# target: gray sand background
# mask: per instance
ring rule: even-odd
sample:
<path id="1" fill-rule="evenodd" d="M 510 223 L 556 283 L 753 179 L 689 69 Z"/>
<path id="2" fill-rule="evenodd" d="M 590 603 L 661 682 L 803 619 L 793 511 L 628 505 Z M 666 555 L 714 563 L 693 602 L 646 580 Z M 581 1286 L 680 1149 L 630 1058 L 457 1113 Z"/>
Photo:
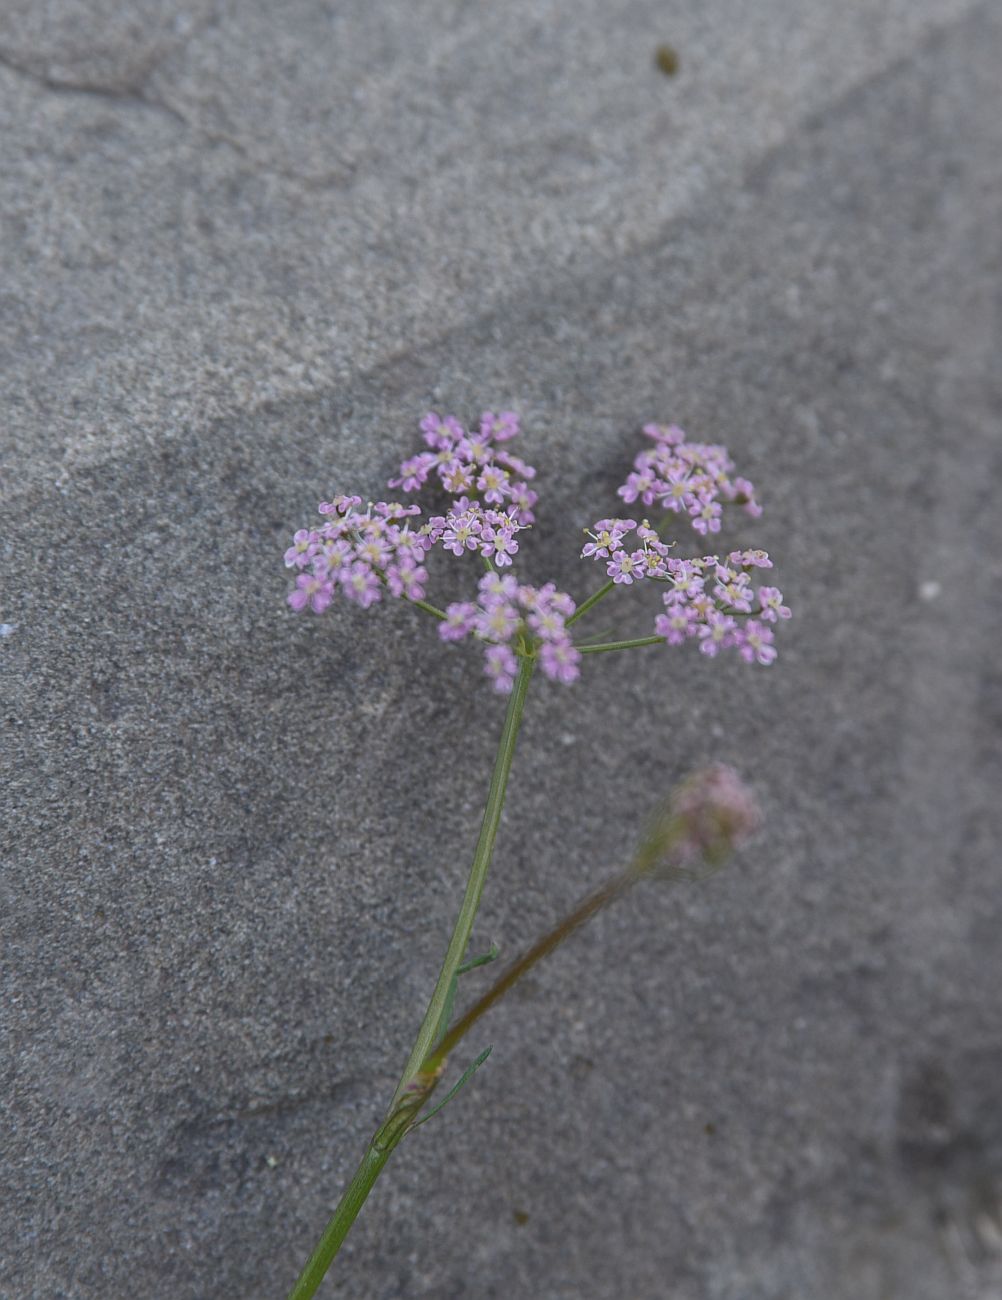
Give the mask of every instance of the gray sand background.
<path id="1" fill-rule="evenodd" d="M 380 1117 L 434 978 L 468 865 L 502 714 L 471 647 L 440 649 L 429 620 L 397 604 L 298 619 L 285 610 L 287 537 L 335 490 L 378 495 L 430 406 L 471 418 L 485 407 L 518 409 L 545 492 L 523 571 L 584 595 L 595 577 L 576 557 L 581 525 L 609 511 L 645 420 L 677 420 L 696 438 L 726 441 L 767 507 L 732 538 L 770 549 L 795 617 L 768 672 L 668 649 L 594 658 L 576 690 L 539 683 L 530 704 L 476 940 L 512 953 L 621 859 L 650 803 L 700 761 L 729 760 L 754 783 L 768 827 L 730 871 L 697 889 L 639 891 L 566 949 L 483 1028 L 495 1052 L 464 1097 L 397 1152 L 322 1295 L 531 1300 L 997 1300 L 1002 1294 L 1002 1049 L 999 845 L 1002 838 L 1002 464 L 1002 9 L 968 0 L 678 0 L 336 3 L 7 0 L 0 21 L 0 375 L 3 750 L 1 1295 L 7 1300 L 281 1298 Z M 654 63 L 665 40 L 681 57 L 670 79 Z M 646 626 L 640 597 L 622 601 L 622 623 Z"/>

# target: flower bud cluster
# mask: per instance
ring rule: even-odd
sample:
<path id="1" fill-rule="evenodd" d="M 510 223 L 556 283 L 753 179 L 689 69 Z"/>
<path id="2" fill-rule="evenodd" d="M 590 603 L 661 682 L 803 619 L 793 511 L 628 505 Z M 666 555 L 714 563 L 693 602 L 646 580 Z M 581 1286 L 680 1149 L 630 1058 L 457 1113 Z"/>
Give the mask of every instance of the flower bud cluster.
<path id="1" fill-rule="evenodd" d="M 506 694 L 511 691 L 517 669 L 517 650 L 537 644 L 540 668 L 549 679 L 571 684 L 579 675 L 580 653 L 572 644 L 565 622 L 575 610 L 574 600 L 550 583 L 538 588 L 518 583 L 512 575 L 485 574 L 478 584 L 479 602 L 456 602 L 446 608 L 446 620 L 439 625 L 439 636 L 446 641 L 458 641 L 471 634 L 487 643 L 485 655 L 485 672 L 498 692 Z"/>
<path id="2" fill-rule="evenodd" d="M 649 876 L 669 880 L 694 878 L 716 869 L 760 826 L 761 816 L 753 795 L 734 769 L 724 764 L 713 764 L 692 774 L 655 810 L 631 862 L 631 871 L 637 877 Z"/>
<path id="3" fill-rule="evenodd" d="M 628 505 L 639 500 L 648 507 L 656 503 L 663 509 L 687 514 L 694 529 L 702 535 L 718 532 L 721 526 L 722 502 L 742 504 L 750 515 L 759 516 L 761 508 L 755 500 L 754 487 L 746 478 L 730 478 L 734 466 L 723 445 L 689 443 L 683 431 L 676 426 L 649 424 L 642 431 L 656 444 L 639 452 L 634 461 L 634 469 L 617 493 Z"/>
<path id="4" fill-rule="evenodd" d="M 693 775 L 674 791 L 670 803 L 671 812 L 678 826 L 680 837 L 675 846 L 677 856 L 683 863 L 702 859 L 712 865 L 718 865 L 758 829 L 761 823 L 761 813 L 752 793 L 732 767 L 724 764 L 714 764 Z"/>
<path id="5" fill-rule="evenodd" d="M 408 519 L 421 513 L 418 506 L 381 502 L 370 504 L 364 514 L 358 509 L 363 503 L 361 497 L 342 495 L 320 504 L 319 511 L 328 521 L 316 529 L 299 529 L 285 555 L 285 566 L 301 570 L 287 602 L 297 612 L 308 607 L 320 614 L 327 608 L 339 588 L 347 599 L 366 609 L 379 601 L 386 590 L 396 597 L 423 599 L 428 574 L 421 561 L 434 542 L 425 529 L 413 530 Z"/>
<path id="6" fill-rule="evenodd" d="M 424 439 L 430 450 L 419 453 L 401 464 L 399 477 L 390 480 L 389 485 L 409 493 L 420 490 L 434 472 L 448 495 L 476 499 L 486 506 L 496 506 L 524 526 L 534 522 L 532 508 L 539 498 L 529 485 L 537 471 L 503 446 L 520 433 L 518 416 L 512 412 L 483 412 L 478 432 L 468 432 L 453 416 L 441 417 L 432 411 L 420 421 Z"/>

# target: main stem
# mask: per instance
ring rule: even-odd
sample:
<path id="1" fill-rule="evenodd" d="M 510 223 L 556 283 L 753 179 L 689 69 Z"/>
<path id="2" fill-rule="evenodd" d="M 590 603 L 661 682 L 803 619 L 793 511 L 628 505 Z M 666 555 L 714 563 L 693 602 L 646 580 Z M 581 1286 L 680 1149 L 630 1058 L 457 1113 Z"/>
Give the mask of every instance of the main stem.
<path id="1" fill-rule="evenodd" d="M 431 1000 L 393 1099 L 393 1106 L 400 1100 L 408 1084 L 421 1069 L 438 1036 L 445 1027 L 441 1023 L 453 978 L 466 952 L 493 852 L 527 691 L 536 660 L 524 657 L 519 659 L 519 667 L 510 697 L 504 725 L 499 743 L 486 806 L 464 898 Z"/>
<path id="2" fill-rule="evenodd" d="M 378 1129 L 315 1249 L 287 1300 L 308 1300 L 313 1297 L 374 1184 L 413 1117 L 413 1112 L 399 1106 L 415 1076 L 420 1072 L 445 1026 L 442 1022 L 452 982 L 466 951 L 491 861 L 528 688 L 535 665 L 534 658 L 521 657 L 496 755 L 489 792 L 464 898 L 435 988 L 383 1125 Z"/>

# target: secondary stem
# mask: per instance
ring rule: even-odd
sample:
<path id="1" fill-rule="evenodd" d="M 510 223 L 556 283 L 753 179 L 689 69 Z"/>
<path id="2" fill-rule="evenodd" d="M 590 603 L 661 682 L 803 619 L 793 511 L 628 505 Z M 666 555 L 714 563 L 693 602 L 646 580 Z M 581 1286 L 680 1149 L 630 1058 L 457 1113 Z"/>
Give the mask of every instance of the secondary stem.
<path id="1" fill-rule="evenodd" d="M 619 641 L 588 645 L 580 645 L 576 647 L 582 654 L 608 652 L 664 643 L 665 637 L 658 635 L 652 635 L 644 637 Z"/>
<path id="2" fill-rule="evenodd" d="M 480 1018 L 511 989 L 513 985 L 541 960 L 547 956 L 573 932 L 588 921 L 599 911 L 631 887 L 641 877 L 634 871 L 628 870 L 614 877 L 582 900 L 573 911 L 517 959 L 447 1032 L 426 1065 L 426 1071 L 430 1074 L 440 1067 L 454 1048 Z"/>
<path id="3" fill-rule="evenodd" d="M 583 616 L 611 591 L 615 584 L 611 579 L 584 601 L 566 621 L 566 626 L 570 626 Z"/>
<path id="4" fill-rule="evenodd" d="M 493 852 L 524 705 L 536 660 L 526 655 L 520 659 L 499 743 L 485 810 L 464 897 L 435 988 L 383 1125 L 376 1133 L 288 1300 L 307 1300 L 314 1295 L 375 1182 L 417 1111 L 410 1105 L 409 1086 L 421 1070 L 443 1028 L 442 1021 L 452 983 L 467 948 Z M 412 1099 L 418 1110 L 427 1096 L 421 1089 Z"/>
<path id="5" fill-rule="evenodd" d="M 421 598 L 412 597 L 408 597 L 409 602 L 440 620 L 446 620 L 448 616 L 445 612 Z"/>

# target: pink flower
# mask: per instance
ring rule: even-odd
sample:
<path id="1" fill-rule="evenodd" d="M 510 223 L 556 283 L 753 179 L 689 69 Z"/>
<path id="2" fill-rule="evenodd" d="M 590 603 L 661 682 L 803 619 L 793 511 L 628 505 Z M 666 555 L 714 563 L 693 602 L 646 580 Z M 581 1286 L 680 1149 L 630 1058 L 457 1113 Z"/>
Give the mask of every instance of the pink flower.
<path id="1" fill-rule="evenodd" d="M 381 599 L 381 587 L 377 574 L 369 565 L 359 560 L 352 564 L 348 572 L 341 580 L 342 589 L 347 597 L 365 609 Z"/>
<path id="2" fill-rule="evenodd" d="M 510 485 L 510 506 L 519 523 L 525 526 L 532 523 L 536 520 L 532 509 L 538 500 L 538 494 L 524 482 L 517 482 Z"/>
<path id="3" fill-rule="evenodd" d="M 296 580 L 296 587 L 288 596 L 288 604 L 299 613 L 308 605 L 316 613 L 322 613 L 330 603 L 333 595 L 333 584 L 314 575 L 300 574 Z"/>
<path id="4" fill-rule="evenodd" d="M 320 539 L 316 533 L 310 530 L 303 529 L 296 532 L 293 539 L 293 545 L 285 553 L 284 559 L 286 567 L 304 568 L 319 549 Z"/>
<path id="5" fill-rule="evenodd" d="M 754 497 L 755 489 L 751 482 L 744 478 L 736 478 L 733 483 L 731 499 L 739 504 L 743 504 L 747 513 L 753 517 L 761 516 L 762 509 Z"/>
<path id="6" fill-rule="evenodd" d="M 519 584 L 513 575 L 502 575 L 494 573 L 487 573 L 479 580 L 478 587 L 481 598 L 481 602 L 485 607 L 498 602 L 513 602 L 519 595 Z"/>
<path id="7" fill-rule="evenodd" d="M 445 641 L 457 641 L 463 639 L 473 630 L 475 617 L 477 613 L 477 606 L 468 602 L 459 602 L 448 605 L 445 611 L 447 618 L 439 623 L 438 630 L 440 638 Z"/>
<path id="8" fill-rule="evenodd" d="M 684 640 L 697 636 L 697 614 L 691 606 L 669 606 L 666 614 L 658 615 L 655 619 L 655 630 L 657 634 L 663 636 L 669 645 L 680 645 Z"/>
<path id="9" fill-rule="evenodd" d="M 385 537 L 373 532 L 357 544 L 355 552 L 357 558 L 377 570 L 385 569 L 392 555 L 391 546 Z"/>
<path id="10" fill-rule="evenodd" d="M 665 548 L 657 543 L 648 543 L 642 552 L 642 576 L 650 578 L 661 578 L 666 577 L 668 572 L 665 553 Z"/>
<path id="11" fill-rule="evenodd" d="M 662 506 L 673 511 L 689 510 L 695 500 L 693 492 L 693 483 L 688 465 L 682 464 L 666 470 L 662 488 L 662 494 L 659 499 Z"/>
<path id="12" fill-rule="evenodd" d="M 386 572 L 387 583 L 393 595 L 413 600 L 423 599 L 425 595 L 425 584 L 428 577 L 427 570 L 423 567 L 415 565 L 413 561 L 402 562 L 398 565 L 391 565 Z"/>
<path id="13" fill-rule="evenodd" d="M 749 568 L 755 567 L 772 568 L 772 562 L 765 550 L 755 549 L 741 552 L 736 551 L 729 554 L 728 560 L 731 565 Z"/>
<path id="14" fill-rule="evenodd" d="M 469 466 L 456 461 L 441 474 L 441 481 L 446 491 L 452 495 L 458 495 L 466 493 L 472 490 L 474 483 L 474 476 Z"/>
<path id="15" fill-rule="evenodd" d="M 516 455 L 507 449 L 503 449 L 495 453 L 497 462 L 508 470 L 525 479 L 531 480 L 535 478 L 536 474 L 535 468 L 529 465 Z"/>
<path id="16" fill-rule="evenodd" d="M 503 504 L 507 491 L 508 476 L 507 472 L 492 465 L 487 465 L 476 482 L 477 490 L 482 493 L 485 502 L 496 504 Z"/>
<path id="17" fill-rule="evenodd" d="M 447 526 L 441 536 L 444 548 L 459 557 L 467 550 L 476 550 L 479 545 L 482 523 L 480 519 L 471 512 L 467 512 L 461 515 L 450 514 L 447 518 Z"/>
<path id="18" fill-rule="evenodd" d="M 642 450 L 635 458 L 633 470 L 617 493 L 627 501 L 640 499 L 646 504 L 658 502 L 665 510 L 689 513 L 694 528 L 703 534 L 720 531 L 718 501 L 742 503 L 751 514 L 760 513 L 751 483 L 745 479 L 731 479 L 732 464 L 725 449 L 719 445 L 691 443 L 677 426 L 647 425 L 643 432 L 655 442 L 654 447 Z"/>
<path id="19" fill-rule="evenodd" d="M 350 543 L 342 539 L 325 543 L 320 553 L 313 557 L 313 570 L 319 576 L 327 576 L 332 582 L 339 580 L 341 574 L 350 563 L 354 555 L 354 551 Z"/>
<path id="20" fill-rule="evenodd" d="M 553 607 L 544 604 L 536 607 L 528 616 L 527 621 L 528 625 L 543 642 L 553 642 L 566 640 L 565 623 L 565 617 Z"/>
<path id="21" fill-rule="evenodd" d="M 624 484 L 617 490 L 617 494 L 627 503 L 633 503 L 642 497 L 645 504 L 650 504 L 653 500 L 652 490 L 656 481 L 655 476 L 651 471 L 640 473 L 631 473 Z"/>
<path id="22" fill-rule="evenodd" d="M 607 566 L 607 572 L 616 584 L 630 585 L 644 576 L 644 552 L 639 550 L 629 554 L 623 550 L 618 550 L 613 555 Z"/>
<path id="23" fill-rule="evenodd" d="M 421 514 L 420 507 L 414 504 L 405 505 L 397 502 L 386 502 L 378 501 L 371 508 L 375 514 L 389 520 L 396 520 Z"/>
<path id="24" fill-rule="evenodd" d="M 481 416 L 481 434 L 498 442 L 508 441 L 518 435 L 520 431 L 519 418 L 514 412 L 502 412 L 497 416 L 488 411 Z"/>
<path id="25" fill-rule="evenodd" d="M 739 635 L 738 643 L 741 656 L 747 663 L 756 662 L 763 665 L 771 664 L 777 656 L 777 652 L 773 645 L 774 635 L 773 630 L 757 620 L 750 620 Z"/>
<path id="26" fill-rule="evenodd" d="M 644 434 L 662 444 L 669 446 L 676 445 L 685 442 L 685 433 L 676 425 L 665 426 L 654 424 L 648 424 L 643 427 Z"/>
<path id="27" fill-rule="evenodd" d="M 430 412 L 420 421 L 420 426 L 427 444 L 437 450 L 447 450 L 452 448 L 465 436 L 462 427 L 454 417 L 439 417 L 435 412 Z"/>
<path id="28" fill-rule="evenodd" d="M 497 692 L 507 694 L 511 692 L 518 663 L 513 652 L 507 645 L 490 645 L 485 656 L 485 672 Z"/>
<path id="29" fill-rule="evenodd" d="M 485 527 L 481 534 L 481 553 L 500 567 L 512 565 L 512 556 L 518 551 L 519 547 L 512 528 L 504 527 L 499 528 Z"/>
<path id="30" fill-rule="evenodd" d="M 700 651 L 713 658 L 721 649 L 727 648 L 733 644 L 737 625 L 734 619 L 715 610 L 708 615 L 704 624 L 699 627 Z"/>
<path id="31" fill-rule="evenodd" d="M 722 508 L 719 503 L 713 500 L 695 501 L 690 508 L 690 514 L 693 528 L 698 532 L 705 535 L 709 532 L 720 532 Z"/>
<path id="32" fill-rule="evenodd" d="M 550 640 L 543 643 L 539 653 L 539 661 L 544 674 L 550 679 L 569 684 L 577 680 L 580 674 L 581 653 L 567 640 Z"/>
<path id="33" fill-rule="evenodd" d="M 426 481 L 431 469 L 435 464 L 435 457 L 427 453 L 422 453 L 402 463 L 400 477 L 389 481 L 389 487 L 401 487 L 405 492 L 417 491 Z"/>
<path id="34" fill-rule="evenodd" d="M 427 558 L 437 545 L 457 557 L 479 552 L 492 570 L 478 581 L 477 601 L 450 603 L 438 626 L 442 641 L 459 641 L 474 633 L 485 646 L 485 670 L 499 692 L 511 689 L 519 655 L 538 657 L 544 676 L 567 684 L 579 678 L 581 653 L 574 645 L 566 623 L 577 608 L 573 599 L 550 583 L 538 587 L 519 582 L 509 571 L 519 550 L 518 534 L 532 523 L 539 494 L 529 485 L 537 473 L 506 446 L 520 432 L 515 414 L 485 411 L 475 432 L 467 432 L 455 417 L 428 413 L 420 423 L 426 449 L 404 461 L 394 485 L 413 492 L 435 479 L 452 499 L 448 511 L 411 524 L 422 512 L 418 505 L 381 501 L 364 506 L 361 496 L 342 494 L 320 505 L 323 524 L 297 531 L 284 555 L 286 566 L 299 572 L 287 601 L 294 610 L 325 611 L 337 591 L 364 609 L 378 603 L 385 594 L 422 603 L 429 578 Z M 677 426 L 647 425 L 643 431 L 650 441 L 637 455 L 619 497 L 659 506 L 666 516 L 656 530 L 647 519 L 605 518 L 588 529 L 581 556 L 602 560 L 614 585 L 661 584 L 664 612 L 655 616 L 655 634 L 671 646 L 695 639 L 709 658 L 732 648 L 748 663 L 770 664 L 776 657 L 773 627 L 792 615 L 777 587 L 756 587 L 757 570 L 773 567 L 765 550 L 747 550 L 679 558 L 675 540 L 661 540 L 666 524 L 687 522 L 704 537 L 720 530 L 726 504 L 736 504 L 756 515 L 760 510 L 749 480 L 733 477 L 734 467 L 724 446 L 691 442 Z"/>
<path id="35" fill-rule="evenodd" d="M 500 602 L 496 602 L 481 610 L 474 619 L 474 629 L 479 636 L 494 643 L 503 643 L 511 639 L 519 629 L 521 620 L 519 615 L 513 606 Z"/>
<path id="36" fill-rule="evenodd" d="M 704 590 L 704 580 L 698 573 L 691 562 L 674 561 L 678 568 L 672 568 L 672 561 L 668 561 L 670 586 L 663 596 L 666 607 L 673 603 L 682 603 L 702 595 Z"/>
<path id="37" fill-rule="evenodd" d="M 544 674 L 552 680 L 570 683 L 579 676 L 580 652 L 574 647 L 566 628 L 566 619 L 575 611 L 575 603 L 566 593 L 558 591 L 551 582 L 541 587 L 520 585 L 512 575 L 492 572 L 482 576 L 478 585 L 480 605 L 466 603 L 447 606 L 446 618 L 439 626 L 439 636 L 446 641 L 459 641 L 472 632 L 486 644 L 485 669 L 499 691 L 507 692 L 513 679 L 518 654 L 535 646 Z"/>
<path id="38" fill-rule="evenodd" d="M 744 613 L 751 613 L 754 592 L 747 577 L 744 573 L 735 574 L 732 570 L 718 569 L 722 579 L 714 586 L 713 594 L 717 601 L 733 610 Z"/>
<path id="39" fill-rule="evenodd" d="M 782 592 L 776 587 L 762 586 L 758 592 L 760 607 L 759 617 L 766 622 L 776 622 L 780 619 L 785 620 L 792 616 L 791 610 L 782 603 L 783 599 Z"/>
<path id="40" fill-rule="evenodd" d="M 351 496 L 342 494 L 335 497 L 333 502 L 322 502 L 319 507 L 319 513 L 326 515 L 338 514 L 343 515 L 347 514 L 363 503 L 360 496 Z"/>
<path id="41" fill-rule="evenodd" d="M 597 521 L 591 530 L 584 530 L 593 539 L 582 548 L 582 557 L 608 557 L 619 548 L 623 538 L 637 527 L 635 520 L 611 518 Z"/>
<path id="42" fill-rule="evenodd" d="M 393 548 L 399 561 L 411 560 L 416 563 L 421 561 L 432 545 L 429 537 L 407 529 L 392 528 L 388 537 L 389 543 Z"/>
<path id="43" fill-rule="evenodd" d="M 428 413 L 420 424 L 426 442 L 434 451 L 422 453 L 403 462 L 398 477 L 390 481 L 390 485 L 409 492 L 420 490 L 434 471 L 449 495 L 464 495 L 476 489 L 483 494 L 483 503 L 499 505 L 511 495 L 510 479 L 513 472 L 521 481 L 519 510 L 524 523 L 531 523 L 531 506 L 535 499 L 528 501 L 525 481 L 535 477 L 535 469 L 501 446 L 519 434 L 518 418 L 511 411 L 495 415 L 489 411 L 482 414 L 479 432 L 466 432 L 455 418 Z"/>

